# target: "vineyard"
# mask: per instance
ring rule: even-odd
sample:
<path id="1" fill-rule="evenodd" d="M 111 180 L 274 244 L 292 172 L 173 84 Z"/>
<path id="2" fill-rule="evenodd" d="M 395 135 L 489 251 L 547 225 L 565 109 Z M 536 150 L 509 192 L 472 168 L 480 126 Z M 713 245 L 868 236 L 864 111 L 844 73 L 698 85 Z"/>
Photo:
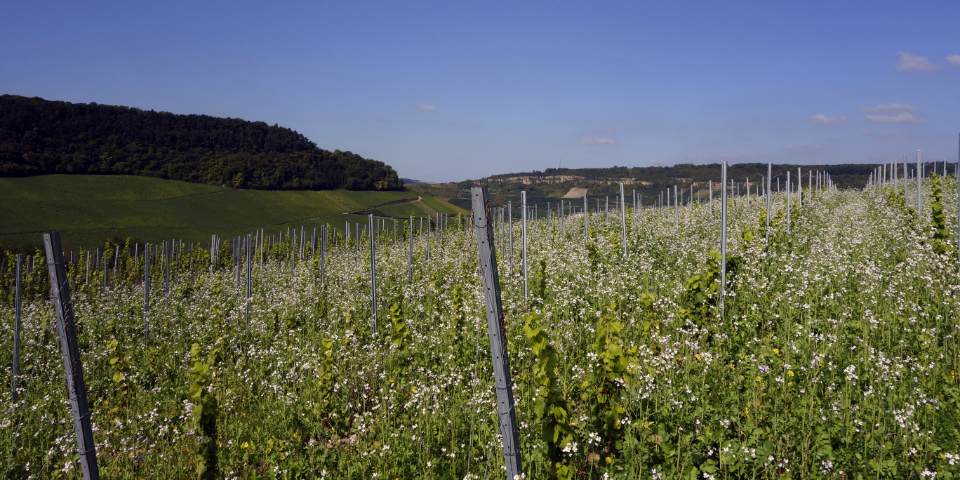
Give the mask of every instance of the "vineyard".
<path id="1" fill-rule="evenodd" d="M 553 210 L 526 224 L 526 266 L 518 204 L 513 204 L 512 221 L 497 208 L 491 212 L 523 468 L 526 478 L 760 479 L 809 478 L 954 478 L 960 476 L 960 310 L 955 197 L 956 177 L 926 179 L 920 217 L 915 213 L 916 190 L 874 185 L 862 190 L 812 189 L 772 195 L 769 225 L 764 195 L 731 196 L 727 201 L 726 265 L 720 256 L 721 201 L 664 208 L 606 207 L 583 214 Z M 99 467 L 103 478 L 214 478 L 463 479 L 503 478 L 505 468 L 475 229 L 469 216 L 402 222 L 399 231 L 371 229 L 293 237 L 287 232 L 269 232 L 209 246 L 151 253 L 150 292 L 146 301 L 143 245 L 104 245 L 103 252 L 119 252 L 119 262 L 92 262 L 80 251 L 68 272 Z M 0 282 L 2 389 L 0 393 L 0 451 L 6 478 L 80 478 L 77 449 L 45 260 L 38 251 L 25 278 L 16 402 L 12 390 L 14 256 L 7 255 Z M 371 251 L 375 259 L 376 314 L 371 299 Z M 726 278 L 721 309 L 721 272 Z M 247 269 L 251 281 L 248 317 Z"/>

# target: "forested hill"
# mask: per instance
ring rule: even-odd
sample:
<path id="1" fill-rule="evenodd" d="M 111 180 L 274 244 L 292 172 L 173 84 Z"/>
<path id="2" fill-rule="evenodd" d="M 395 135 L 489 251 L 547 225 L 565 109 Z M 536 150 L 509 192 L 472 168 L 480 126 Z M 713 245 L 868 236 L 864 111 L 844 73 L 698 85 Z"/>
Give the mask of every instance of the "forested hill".
<path id="1" fill-rule="evenodd" d="M 404 187 L 395 170 L 382 162 L 363 158 L 350 152 L 322 150 L 302 135 L 290 129 L 264 123 L 202 115 L 179 115 L 118 106 L 78 104 L 2 94 L 0 98 L 0 177 L 11 177 L 47 174 L 119 174 L 136 175 L 239 188 L 274 190 L 398 190 Z"/>

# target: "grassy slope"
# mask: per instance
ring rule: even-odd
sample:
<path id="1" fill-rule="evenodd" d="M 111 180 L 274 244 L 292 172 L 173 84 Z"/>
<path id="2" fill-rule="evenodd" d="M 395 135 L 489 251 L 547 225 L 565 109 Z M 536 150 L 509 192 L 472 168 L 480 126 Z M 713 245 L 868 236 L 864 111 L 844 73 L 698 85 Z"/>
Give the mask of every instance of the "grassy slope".
<path id="1" fill-rule="evenodd" d="M 96 245 L 115 237 L 131 237 L 141 242 L 175 238 L 187 241 L 202 241 L 214 233 L 226 237 L 243 234 L 258 228 L 277 230 L 302 226 L 309 230 L 326 223 L 342 228 L 344 221 L 364 222 L 367 218 L 343 213 L 373 208 L 390 202 L 414 200 L 377 208 L 370 213 L 406 219 L 409 214 L 424 216 L 437 213 L 457 214 L 465 211 L 445 202 L 429 197 L 417 202 L 418 192 L 290 191 L 242 190 L 133 176 L 93 176 L 49 175 L 24 178 L 0 178 L 0 248 L 20 248 L 27 245 L 39 245 L 41 231 L 61 230 L 65 245 L 71 247 Z"/>

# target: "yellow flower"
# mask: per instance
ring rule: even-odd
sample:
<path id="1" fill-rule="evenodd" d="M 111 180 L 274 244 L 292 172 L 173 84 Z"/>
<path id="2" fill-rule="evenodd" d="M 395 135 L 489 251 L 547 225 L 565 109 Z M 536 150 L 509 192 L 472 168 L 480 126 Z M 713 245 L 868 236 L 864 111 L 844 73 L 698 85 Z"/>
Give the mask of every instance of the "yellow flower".
<path id="1" fill-rule="evenodd" d="M 788 370 L 787 375 L 791 377 L 793 377 L 794 376 L 794 372 L 792 370 Z"/>
<path id="2" fill-rule="evenodd" d="M 773 349 L 773 351 L 775 355 L 779 355 L 780 353 L 779 349 L 775 349 L 777 348 Z"/>
<path id="3" fill-rule="evenodd" d="M 241 446 L 244 450 L 245 449 L 249 447 L 249 443 L 247 442 L 243 442 Z"/>

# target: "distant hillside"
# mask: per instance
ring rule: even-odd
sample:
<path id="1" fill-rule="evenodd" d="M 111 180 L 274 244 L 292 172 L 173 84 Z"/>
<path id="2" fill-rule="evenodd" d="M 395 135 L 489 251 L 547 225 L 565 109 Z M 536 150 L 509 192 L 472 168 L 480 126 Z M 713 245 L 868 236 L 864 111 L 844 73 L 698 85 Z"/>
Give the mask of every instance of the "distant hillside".
<path id="1" fill-rule="evenodd" d="M 114 174 L 135 175 L 238 188 L 273 190 L 400 190 L 404 186 L 394 169 L 381 162 L 363 158 L 350 152 L 322 150 L 302 135 L 290 129 L 264 123 L 202 115 L 177 115 L 167 112 L 146 111 L 130 107 L 71 103 L 8 95 L 1 95 L 0 100 L 0 177 L 17 177 L 46 174 Z"/>
<path id="2" fill-rule="evenodd" d="M 270 191 L 244 190 L 135 176 L 95 175 L 44 175 L 24 178 L 0 178 L 0 250 L 27 251 L 41 246 L 41 231 L 60 230 L 66 248 L 94 248 L 109 240 L 130 238 L 139 243 L 176 239 L 192 242 L 208 241 L 212 233 L 228 238 L 262 228 L 274 233 L 294 227 L 310 230 L 328 224 L 342 232 L 345 222 L 366 225 L 368 213 L 387 220 L 386 228 L 391 229 L 395 218 L 401 227 L 409 217 L 434 217 L 438 212 L 453 215 L 469 213 L 443 201 L 412 191 Z"/>
<path id="3" fill-rule="evenodd" d="M 720 176 L 721 164 L 696 165 L 692 164 L 679 164 L 674 166 L 589 168 L 576 169 L 562 168 L 549 168 L 543 171 L 528 172 L 494 175 L 481 180 L 487 182 L 535 184 L 544 183 L 570 183 L 586 186 L 591 184 L 612 183 L 638 184 L 644 187 L 665 188 L 676 185 L 682 187 L 703 185 L 710 181 L 719 182 Z M 870 174 L 878 165 L 872 164 L 850 164 L 814 166 L 808 165 L 772 164 L 774 183 L 778 177 L 785 180 L 787 171 L 792 172 L 795 180 L 797 168 L 801 168 L 804 176 L 808 170 L 828 172 L 836 184 L 842 188 L 862 187 L 866 182 Z M 736 181 L 743 181 L 748 177 L 754 182 L 767 174 L 767 163 L 739 163 L 728 166 L 728 176 Z"/>
<path id="4" fill-rule="evenodd" d="M 718 164 L 699 165 L 681 164 L 675 166 L 655 167 L 621 167 L 570 169 L 566 168 L 495 175 L 481 179 L 448 184 L 420 184 L 408 186 L 413 190 L 443 199 L 462 208 L 470 208 L 469 187 L 476 185 L 488 185 L 493 204 L 520 203 L 521 192 L 526 192 L 527 203 L 544 206 L 544 213 L 548 203 L 555 206 L 574 188 L 586 189 L 589 197 L 602 200 L 619 196 L 619 183 L 624 183 L 627 198 L 633 198 L 633 192 L 639 194 L 644 205 L 655 205 L 663 190 L 674 187 L 694 196 L 709 197 L 709 181 L 713 182 L 713 188 L 718 190 L 722 167 Z M 877 164 L 805 165 L 774 164 L 772 168 L 772 189 L 785 188 L 786 172 L 791 172 L 791 180 L 795 186 L 797 170 L 800 167 L 804 189 L 809 184 L 811 172 L 827 172 L 839 188 L 863 188 Z M 728 178 L 734 182 L 741 193 L 746 193 L 746 182 L 749 177 L 751 191 L 756 192 L 761 179 L 767 175 L 767 165 L 759 163 L 742 163 L 728 166 Z M 925 168 L 925 174 L 930 175 L 934 168 L 929 162 Z M 943 172 L 943 162 L 938 162 L 935 167 L 938 174 Z M 951 163 L 947 173 L 955 174 L 955 166 Z M 910 164 L 911 176 L 916 164 Z"/>

